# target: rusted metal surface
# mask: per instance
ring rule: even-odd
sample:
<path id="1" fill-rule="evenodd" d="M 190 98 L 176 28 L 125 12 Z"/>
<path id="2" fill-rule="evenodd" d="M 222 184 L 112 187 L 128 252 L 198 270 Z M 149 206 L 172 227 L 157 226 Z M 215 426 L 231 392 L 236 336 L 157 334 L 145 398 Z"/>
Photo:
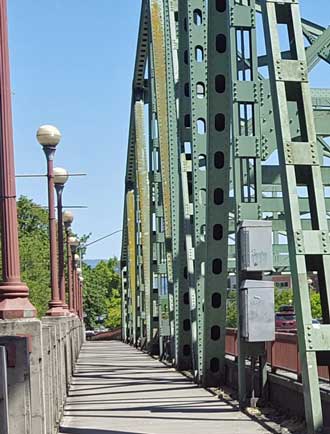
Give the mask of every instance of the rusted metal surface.
<path id="1" fill-rule="evenodd" d="M 276 333 L 276 341 L 267 343 L 267 360 L 270 364 L 273 371 L 280 369 L 295 373 L 300 374 L 300 366 L 298 348 L 297 339 L 297 335 L 292 333 Z"/>
<path id="2" fill-rule="evenodd" d="M 238 355 L 237 342 L 237 333 L 235 329 L 227 329 L 226 334 L 226 343 L 225 341 L 226 354 L 228 354 L 235 357 Z"/>
<path id="3" fill-rule="evenodd" d="M 169 283 L 173 283 L 173 277 L 171 249 L 168 248 L 170 243 L 172 231 L 171 218 L 171 203 L 170 180 L 170 176 L 168 136 L 168 117 L 167 94 L 166 69 L 165 44 L 165 38 L 163 22 L 163 12 L 158 0 L 151 0 L 151 31 L 153 44 L 154 48 L 153 52 L 154 54 L 153 58 L 155 75 L 155 82 L 157 102 L 158 125 L 160 154 L 162 185 L 166 243 L 166 250 L 168 279 Z"/>
<path id="4" fill-rule="evenodd" d="M 274 373 L 278 370 L 286 371 L 297 375 L 299 380 L 301 377 L 301 370 L 300 357 L 298 349 L 298 344 L 297 335 L 293 333 L 276 333 L 276 340 L 273 342 L 269 342 L 266 344 L 267 356 L 267 361 Z M 227 329 L 226 334 L 226 354 L 236 357 L 238 356 L 237 343 L 237 333 L 236 329 Z M 318 366 L 319 379 L 329 381 L 330 378 L 328 366 Z"/>
<path id="5" fill-rule="evenodd" d="M 145 300 L 145 307 L 147 334 L 147 339 L 149 343 L 152 337 L 151 322 L 152 317 L 151 286 L 150 252 L 150 196 L 148 172 L 146 153 L 146 146 L 144 128 L 144 102 L 143 100 L 135 102 L 135 115 L 136 137 L 136 154 L 137 176 L 139 191 L 140 215 L 141 219 L 142 239 L 143 269 Z"/>

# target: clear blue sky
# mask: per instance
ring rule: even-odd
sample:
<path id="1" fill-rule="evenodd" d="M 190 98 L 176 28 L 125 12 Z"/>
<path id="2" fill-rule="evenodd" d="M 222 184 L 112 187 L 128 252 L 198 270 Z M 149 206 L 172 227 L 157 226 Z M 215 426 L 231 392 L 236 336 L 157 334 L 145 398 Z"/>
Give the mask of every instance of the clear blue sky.
<path id="1" fill-rule="evenodd" d="M 140 0 L 8 0 L 12 82 L 15 141 L 16 173 L 45 173 L 45 158 L 35 138 L 35 132 L 39 125 L 49 123 L 56 125 L 61 130 L 63 137 L 56 154 L 55 165 L 73 172 L 87 172 L 89 177 L 69 179 L 64 195 L 64 203 L 71 205 L 87 205 L 88 210 L 73 210 L 76 216 L 74 228 L 79 233 L 93 233 L 91 239 L 98 238 L 122 227 L 123 193 L 131 87 L 140 9 Z M 39 204 L 46 205 L 47 195 L 45 179 L 17 179 L 17 193 L 32 197 Z M 87 258 L 105 258 L 120 253 L 121 233 L 90 248 Z"/>
<path id="2" fill-rule="evenodd" d="M 76 220 L 73 228 L 80 233 L 93 233 L 92 240 L 121 228 L 130 98 L 131 87 L 141 0 L 8 0 L 14 121 L 16 164 L 16 173 L 45 173 L 45 158 L 35 139 L 35 132 L 40 124 L 50 123 L 59 127 L 64 137 L 58 148 L 55 164 L 72 172 L 87 172 L 88 178 L 73 178 L 68 182 L 63 201 L 69 205 L 87 205 L 88 210 L 75 210 Z M 329 0 L 300 0 L 304 17 L 327 27 L 330 20 Z M 39 204 L 46 205 L 46 183 L 44 179 L 17 179 L 17 192 L 31 197 Z M 121 234 L 91 247 L 88 251 L 87 258 L 104 258 L 120 254 Z M 311 79 L 314 86 L 329 86 L 329 67 L 321 66 Z"/>

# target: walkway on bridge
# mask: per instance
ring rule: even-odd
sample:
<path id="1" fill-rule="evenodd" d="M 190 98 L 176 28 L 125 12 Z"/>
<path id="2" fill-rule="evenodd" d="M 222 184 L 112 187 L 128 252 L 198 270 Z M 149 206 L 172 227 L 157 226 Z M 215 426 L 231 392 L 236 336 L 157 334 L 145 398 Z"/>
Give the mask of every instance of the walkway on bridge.
<path id="1" fill-rule="evenodd" d="M 227 434 L 255 434 L 271 432 L 233 406 L 221 400 L 207 391 L 198 387 L 188 379 L 173 369 L 168 368 L 158 361 L 127 345 L 114 341 L 108 342 L 87 342 L 82 349 L 77 365 L 61 426 L 61 433 L 70 434 L 177 434 L 211 434 L 216 433 Z"/>

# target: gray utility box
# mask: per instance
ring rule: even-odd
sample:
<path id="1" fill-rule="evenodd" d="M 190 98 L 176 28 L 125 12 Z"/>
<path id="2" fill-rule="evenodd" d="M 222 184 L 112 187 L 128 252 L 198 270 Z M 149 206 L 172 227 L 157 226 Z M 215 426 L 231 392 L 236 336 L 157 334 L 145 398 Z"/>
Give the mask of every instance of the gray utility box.
<path id="1" fill-rule="evenodd" d="M 274 283 L 270 281 L 254 280 L 244 280 L 240 289 L 241 329 L 241 336 L 248 342 L 254 342 L 273 341 L 275 338 L 275 315 L 274 311 L 275 307 L 274 298 Z"/>
<path id="2" fill-rule="evenodd" d="M 241 255 L 241 269 L 248 272 L 253 271 L 271 271 L 273 268 L 272 235 L 272 221 L 252 220 L 247 220 L 242 222 L 239 228 Z"/>

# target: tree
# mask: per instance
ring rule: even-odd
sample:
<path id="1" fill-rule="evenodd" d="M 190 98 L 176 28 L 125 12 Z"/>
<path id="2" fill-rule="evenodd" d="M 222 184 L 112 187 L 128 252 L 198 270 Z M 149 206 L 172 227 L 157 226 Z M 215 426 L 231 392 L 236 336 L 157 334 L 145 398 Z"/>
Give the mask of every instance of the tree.
<path id="1" fill-rule="evenodd" d="M 86 315 L 85 322 L 87 328 L 91 329 L 95 329 L 100 321 L 108 327 L 113 328 L 119 326 L 121 321 L 120 318 L 121 313 L 120 308 L 120 277 L 117 268 L 118 262 L 116 258 L 112 258 L 107 261 L 100 261 L 94 269 L 86 264 L 83 265 L 84 277 L 84 311 Z M 103 320 L 99 321 L 101 317 Z M 119 303 L 119 312 L 118 310 Z"/>
<path id="2" fill-rule="evenodd" d="M 293 294 L 293 290 L 291 289 L 279 290 L 279 289 L 275 287 L 275 311 L 278 312 L 281 305 L 292 305 L 294 299 Z"/>
<path id="3" fill-rule="evenodd" d="M 30 290 L 30 300 L 37 310 L 38 317 L 45 315 L 51 295 L 50 284 L 49 236 L 48 233 L 48 212 L 26 197 L 21 196 L 17 203 L 18 214 L 19 234 L 20 257 L 22 280 L 26 283 Z"/>
<path id="4" fill-rule="evenodd" d="M 112 295 L 109 301 L 108 314 L 108 319 L 106 322 L 106 326 L 111 329 L 113 329 L 121 326 L 121 294 L 119 289 L 113 289 L 112 294 Z"/>
<path id="5" fill-rule="evenodd" d="M 237 295 L 236 291 L 229 291 L 227 297 L 227 303 L 226 322 L 226 326 L 229 328 L 236 328 L 238 319 L 237 312 Z"/>

